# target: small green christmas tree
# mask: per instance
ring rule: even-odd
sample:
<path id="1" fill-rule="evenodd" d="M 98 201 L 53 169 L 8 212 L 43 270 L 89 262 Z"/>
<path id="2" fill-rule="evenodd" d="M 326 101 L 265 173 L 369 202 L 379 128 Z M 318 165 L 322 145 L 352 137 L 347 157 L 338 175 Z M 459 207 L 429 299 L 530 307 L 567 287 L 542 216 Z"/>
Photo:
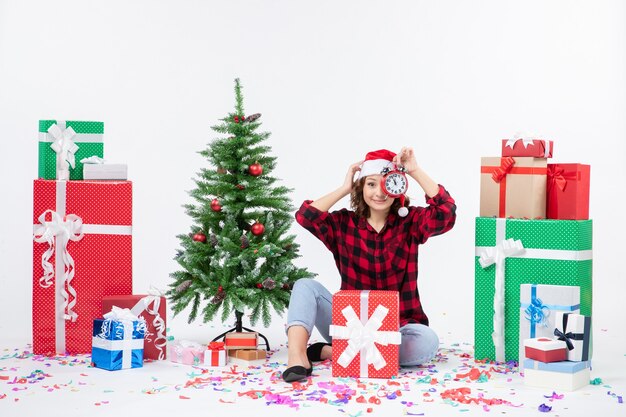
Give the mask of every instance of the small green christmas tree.
<path id="1" fill-rule="evenodd" d="M 210 167 L 201 169 L 195 182 L 197 187 L 189 193 L 197 203 L 184 206 L 194 222 L 191 233 L 178 235 L 182 248 L 175 257 L 182 270 L 170 274 L 173 280 L 167 293 L 175 315 L 191 305 L 189 323 L 196 319 L 200 311 L 204 322 L 212 321 L 221 306 L 221 319 L 225 322 L 234 311 L 239 321 L 246 308 L 250 310 L 250 321 L 253 326 L 260 317 L 267 328 L 271 320 L 271 307 L 280 315 L 287 308 L 292 287 L 297 279 L 315 276 L 305 269 L 294 266 L 292 261 L 298 257 L 299 245 L 294 242 L 295 236 L 287 234 L 293 220 L 293 208 L 288 195 L 292 190 L 283 186 L 276 186 L 277 179 L 271 175 L 277 159 L 269 155 L 271 148 L 263 143 L 271 134 L 267 132 L 258 132 L 260 114 L 245 116 L 240 81 L 235 79 L 236 111 L 221 119 L 222 123 L 211 128 L 222 137 L 216 139 L 200 152 L 210 162 Z"/>

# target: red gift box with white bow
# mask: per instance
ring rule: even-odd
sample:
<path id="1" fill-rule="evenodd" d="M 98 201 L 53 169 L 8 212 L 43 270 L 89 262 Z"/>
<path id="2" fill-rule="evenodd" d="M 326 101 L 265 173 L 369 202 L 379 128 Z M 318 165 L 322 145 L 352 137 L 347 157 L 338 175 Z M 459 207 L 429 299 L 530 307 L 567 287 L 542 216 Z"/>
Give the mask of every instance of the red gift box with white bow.
<path id="1" fill-rule="evenodd" d="M 127 308 L 136 316 L 144 319 L 146 323 L 146 331 L 144 341 L 144 359 L 157 360 L 162 360 L 166 359 L 167 350 L 166 347 L 167 342 L 166 335 L 167 320 L 166 315 L 166 297 L 156 294 L 134 295 L 121 295 L 107 296 L 102 299 L 102 313 L 103 315 L 111 311 L 113 306 L 121 308 Z"/>
<path id="2" fill-rule="evenodd" d="M 33 244 L 33 301 L 32 312 L 33 352 L 37 354 L 71 353 L 76 354 L 91 352 L 93 320 L 102 316 L 101 303 L 103 297 L 115 294 L 131 294 L 132 287 L 132 183 L 128 181 L 60 181 L 39 179 L 34 181 Z"/>
<path id="3" fill-rule="evenodd" d="M 397 375 L 399 367 L 399 347 L 401 340 L 401 335 L 399 331 L 399 297 L 396 291 L 374 291 L 342 290 L 333 295 L 332 306 L 332 324 L 329 329 L 333 344 L 332 355 L 332 377 L 353 377 L 388 378 Z"/>
<path id="4" fill-rule="evenodd" d="M 502 139 L 502 156 L 505 157 L 509 156 L 514 157 L 524 157 L 547 158 L 551 158 L 553 150 L 553 141 L 541 139 L 533 138 L 516 137 L 512 139 Z"/>

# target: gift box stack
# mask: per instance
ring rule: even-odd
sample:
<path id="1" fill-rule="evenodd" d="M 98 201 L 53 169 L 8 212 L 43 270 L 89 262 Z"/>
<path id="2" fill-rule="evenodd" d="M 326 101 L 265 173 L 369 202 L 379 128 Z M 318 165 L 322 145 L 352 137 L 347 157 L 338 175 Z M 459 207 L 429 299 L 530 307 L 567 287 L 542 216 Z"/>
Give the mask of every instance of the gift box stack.
<path id="1" fill-rule="evenodd" d="M 502 140 L 500 157 L 485 157 L 481 159 L 480 216 L 476 218 L 475 279 L 475 360 L 518 361 L 524 366 L 524 340 L 551 336 L 555 328 L 555 318 L 558 312 L 578 313 L 591 318 L 592 298 L 592 222 L 589 218 L 589 165 L 574 163 L 547 163 L 553 154 L 553 142 L 545 139 L 516 137 Z M 554 290 L 553 286 L 561 286 L 560 290 Z"/>
<path id="2" fill-rule="evenodd" d="M 102 317 L 102 298 L 111 295 L 131 295 L 132 288 L 132 183 L 125 180 L 88 180 L 83 178 L 83 162 L 103 157 L 103 122 L 42 120 L 39 124 L 39 178 L 34 181 L 33 242 L 33 351 L 37 354 L 88 353 L 92 351 L 94 319 Z"/>
<path id="3" fill-rule="evenodd" d="M 332 376 L 337 377 L 372 378 L 392 378 L 398 374 L 399 364 L 399 347 L 401 340 L 401 335 L 399 331 L 399 296 L 397 291 L 340 290 L 332 296 L 332 324 L 329 332 L 332 337 Z"/>
<path id="4" fill-rule="evenodd" d="M 258 333 L 254 332 L 228 332 L 224 338 L 225 348 L 228 352 L 228 356 L 234 358 L 249 361 L 251 360 L 266 359 L 267 353 L 265 349 L 258 349 Z"/>
<path id="5" fill-rule="evenodd" d="M 590 379 L 590 368 L 589 353 L 591 333 L 591 318 L 580 314 L 560 311 L 554 313 L 554 321 L 556 326 L 553 330 L 554 337 L 543 337 L 528 338 L 523 341 L 524 384 L 532 386 L 572 391 L 588 384 Z M 539 321 L 544 318 L 538 316 L 533 321 Z M 549 308 L 544 305 L 541 309 Z M 536 311 L 540 315 L 544 313 Z"/>

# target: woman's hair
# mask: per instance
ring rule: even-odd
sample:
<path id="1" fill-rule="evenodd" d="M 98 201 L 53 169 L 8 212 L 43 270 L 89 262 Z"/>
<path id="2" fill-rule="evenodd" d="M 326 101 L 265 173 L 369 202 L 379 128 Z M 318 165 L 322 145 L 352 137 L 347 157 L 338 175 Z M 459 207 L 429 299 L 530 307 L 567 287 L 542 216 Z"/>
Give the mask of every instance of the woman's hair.
<path id="1" fill-rule="evenodd" d="M 353 185 L 350 197 L 350 206 L 354 211 L 357 217 L 361 217 L 368 218 L 370 215 L 370 210 L 369 206 L 365 202 L 363 196 L 363 190 L 365 182 L 368 177 L 363 177 L 356 181 Z M 401 206 L 399 198 L 396 198 L 392 205 L 390 209 L 390 213 L 397 214 L 398 210 Z M 409 196 L 405 196 L 405 206 L 408 207 L 410 202 Z"/>

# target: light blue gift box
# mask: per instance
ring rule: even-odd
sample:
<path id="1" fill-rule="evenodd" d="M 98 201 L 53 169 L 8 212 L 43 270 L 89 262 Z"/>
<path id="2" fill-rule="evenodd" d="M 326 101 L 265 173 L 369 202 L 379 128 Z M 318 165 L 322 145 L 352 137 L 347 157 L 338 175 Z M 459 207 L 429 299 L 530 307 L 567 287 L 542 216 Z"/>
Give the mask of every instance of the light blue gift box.
<path id="1" fill-rule="evenodd" d="M 565 373 L 572 374 L 590 367 L 590 361 L 581 361 L 577 362 L 569 361 L 563 361 L 546 363 L 530 359 L 524 359 L 524 369 L 531 369 L 561 373 Z"/>
<path id="2" fill-rule="evenodd" d="M 143 358 L 144 340 L 146 328 L 145 320 L 135 320 L 95 319 L 93 328 L 92 349 L 92 366 L 112 371 L 116 370 L 132 368 L 139 368 L 143 366 Z"/>

